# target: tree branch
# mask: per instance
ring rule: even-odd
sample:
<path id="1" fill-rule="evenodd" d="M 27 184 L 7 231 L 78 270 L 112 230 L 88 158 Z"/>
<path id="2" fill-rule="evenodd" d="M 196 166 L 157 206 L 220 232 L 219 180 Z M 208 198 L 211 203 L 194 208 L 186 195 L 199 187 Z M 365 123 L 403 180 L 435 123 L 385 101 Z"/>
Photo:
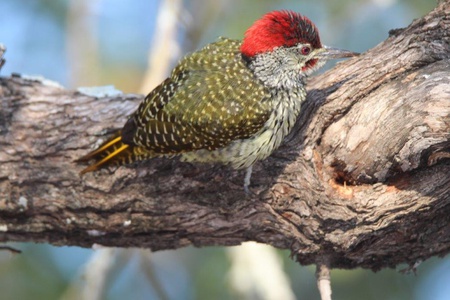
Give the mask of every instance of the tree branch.
<path id="1" fill-rule="evenodd" d="M 16 76 L 0 78 L 0 241 L 29 241 L 90 247 L 94 244 L 123 247 L 145 247 L 154 250 L 179 248 L 185 246 L 235 245 L 251 240 L 290 250 L 301 264 L 327 262 L 329 267 L 349 268 L 360 267 L 378 269 L 425 259 L 431 256 L 448 254 L 450 247 L 450 100 L 450 5 L 447 0 L 423 18 L 413 22 L 408 28 L 394 31 L 387 40 L 359 57 L 339 64 L 335 69 L 311 80 L 308 85 L 309 95 L 295 129 L 282 147 L 266 160 L 255 165 L 252 178 L 253 199 L 247 198 L 242 189 L 243 172 L 219 166 L 193 165 L 167 159 L 156 159 L 134 166 L 96 172 L 80 177 L 78 173 L 83 167 L 72 162 L 93 148 L 111 131 L 121 127 L 143 97 L 139 95 L 94 97 L 39 81 Z"/>

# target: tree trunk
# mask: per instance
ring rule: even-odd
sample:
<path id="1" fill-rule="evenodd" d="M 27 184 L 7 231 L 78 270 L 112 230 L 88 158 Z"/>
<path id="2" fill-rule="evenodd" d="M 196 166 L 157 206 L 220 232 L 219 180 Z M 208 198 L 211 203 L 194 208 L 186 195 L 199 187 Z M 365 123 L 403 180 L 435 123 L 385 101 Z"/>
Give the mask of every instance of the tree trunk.
<path id="1" fill-rule="evenodd" d="M 359 57 L 345 61 L 329 72 L 311 79 L 308 84 L 309 94 L 294 131 L 271 157 L 254 165 L 251 188 L 255 195 L 247 197 L 242 188 L 244 173 L 227 167 L 182 163 L 175 159 L 154 159 L 134 166 L 103 170 L 80 177 L 81 166 L 73 162 L 98 145 L 110 132 L 121 127 L 143 98 L 139 95 L 91 96 L 75 91 L 69 91 L 45 81 L 32 80 L 20 76 L 0 77 L 0 241 L 28 241 L 87 247 L 97 244 L 108 246 L 149 248 L 153 250 L 172 249 L 186 246 L 235 245 L 251 240 L 291 250 L 294 257 L 302 264 L 318 263 L 341 268 L 365 267 L 375 270 L 403 263 L 413 263 L 435 255 L 445 255 L 450 249 L 450 4 L 447 0 L 425 17 L 414 21 L 407 29 L 393 30 L 387 40 Z"/>

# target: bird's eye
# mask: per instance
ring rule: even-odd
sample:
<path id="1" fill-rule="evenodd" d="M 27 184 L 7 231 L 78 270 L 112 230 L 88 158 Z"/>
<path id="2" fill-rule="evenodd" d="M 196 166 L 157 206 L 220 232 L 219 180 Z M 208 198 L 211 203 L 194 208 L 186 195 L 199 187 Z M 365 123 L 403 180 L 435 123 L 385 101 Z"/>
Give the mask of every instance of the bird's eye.
<path id="1" fill-rule="evenodd" d="M 305 46 L 301 48 L 301 54 L 304 55 L 308 55 L 310 53 L 311 49 L 310 47 L 306 46 Z"/>

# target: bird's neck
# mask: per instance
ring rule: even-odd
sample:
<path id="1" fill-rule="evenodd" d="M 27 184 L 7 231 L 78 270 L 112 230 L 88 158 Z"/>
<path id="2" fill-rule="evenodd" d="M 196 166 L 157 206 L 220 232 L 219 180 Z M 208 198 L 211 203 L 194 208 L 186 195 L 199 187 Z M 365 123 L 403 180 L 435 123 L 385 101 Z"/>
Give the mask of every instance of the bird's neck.
<path id="1" fill-rule="evenodd" d="M 268 54 L 257 55 L 254 57 L 245 59 L 248 68 L 254 73 L 255 77 L 261 81 L 263 85 L 270 89 L 289 90 L 297 90 L 303 88 L 305 85 L 304 81 L 308 74 L 302 71 L 301 66 L 292 64 L 288 62 L 283 62 L 283 53 L 275 53 L 267 55 Z"/>

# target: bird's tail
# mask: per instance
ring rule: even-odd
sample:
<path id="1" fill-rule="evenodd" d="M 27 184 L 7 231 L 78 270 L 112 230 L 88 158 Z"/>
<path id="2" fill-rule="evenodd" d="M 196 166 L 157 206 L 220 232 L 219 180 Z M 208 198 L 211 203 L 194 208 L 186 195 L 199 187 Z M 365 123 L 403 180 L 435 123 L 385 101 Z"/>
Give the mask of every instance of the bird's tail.
<path id="1" fill-rule="evenodd" d="M 81 175 L 90 172 L 109 166 L 114 165 L 118 166 L 130 163 L 151 157 L 150 153 L 139 147 L 123 143 L 120 130 L 95 150 L 80 158 L 75 162 L 88 162 L 92 161 L 94 162 L 80 172 Z"/>

